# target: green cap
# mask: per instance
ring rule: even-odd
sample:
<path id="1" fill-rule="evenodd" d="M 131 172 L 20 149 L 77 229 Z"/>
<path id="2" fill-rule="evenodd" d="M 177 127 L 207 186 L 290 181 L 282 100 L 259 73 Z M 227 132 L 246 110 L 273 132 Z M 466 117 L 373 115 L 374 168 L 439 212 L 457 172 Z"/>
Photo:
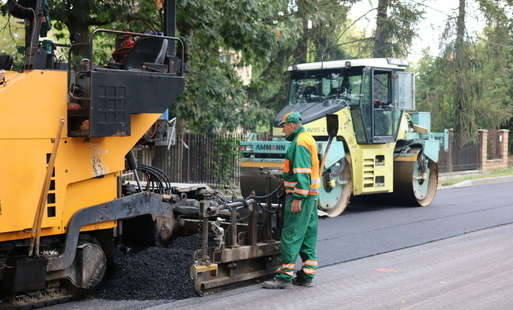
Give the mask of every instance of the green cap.
<path id="1" fill-rule="evenodd" d="M 293 111 L 284 115 L 281 121 L 278 125 L 278 126 L 282 126 L 285 123 L 289 123 L 298 124 L 302 122 L 302 118 L 300 113 L 298 112 Z"/>

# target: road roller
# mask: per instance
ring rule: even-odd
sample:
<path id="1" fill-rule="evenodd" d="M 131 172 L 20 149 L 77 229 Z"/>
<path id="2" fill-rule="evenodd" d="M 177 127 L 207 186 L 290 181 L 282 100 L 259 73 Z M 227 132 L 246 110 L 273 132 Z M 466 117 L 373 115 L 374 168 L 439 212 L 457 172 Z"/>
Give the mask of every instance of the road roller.
<path id="1" fill-rule="evenodd" d="M 341 215 L 351 199 L 360 197 L 372 200 L 378 203 L 385 200 L 403 205 L 416 206 L 428 206 L 434 199 L 437 191 L 439 150 L 443 147 L 447 152 L 449 139 L 448 129 L 441 133 L 431 132 L 430 113 L 415 111 L 415 74 L 407 71 L 408 61 L 403 59 L 385 58 L 355 59 L 298 64 L 288 68 L 289 78 L 286 106 L 279 112 L 274 120 L 271 138 L 259 140 L 256 134 L 250 135 L 249 140 L 240 142 L 241 190 L 243 195 L 266 194 L 269 181 L 276 187 L 280 180 L 265 178 L 261 171 L 274 170 L 279 174 L 289 142 L 285 140 L 278 123 L 287 112 L 296 111 L 302 115 L 303 126 L 317 140 L 322 174 L 322 183 L 318 206 L 319 214 L 330 217 Z M 327 124 L 330 119 L 332 125 Z"/>

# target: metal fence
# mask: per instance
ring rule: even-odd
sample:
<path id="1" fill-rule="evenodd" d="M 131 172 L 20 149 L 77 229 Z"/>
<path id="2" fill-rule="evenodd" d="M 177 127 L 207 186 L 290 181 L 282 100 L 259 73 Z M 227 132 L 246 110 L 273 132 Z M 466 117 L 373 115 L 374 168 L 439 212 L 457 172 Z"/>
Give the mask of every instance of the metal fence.
<path id="1" fill-rule="evenodd" d="M 439 154 L 439 162 L 438 164 L 439 172 L 450 172 L 470 170 L 475 170 L 480 169 L 481 164 L 479 156 L 480 154 L 480 147 L 478 143 L 470 143 L 465 145 L 459 150 L 455 150 L 452 145 L 446 153 L 442 148 Z"/>
<path id="2" fill-rule="evenodd" d="M 134 151 L 139 162 L 160 168 L 167 174 L 171 182 L 180 183 L 198 183 L 207 184 L 212 187 L 218 189 L 225 187 L 234 188 L 239 188 L 239 150 L 238 152 L 239 141 L 246 139 L 246 135 L 234 134 L 196 134 L 187 133 L 176 136 L 176 144 L 171 146 L 169 150 L 166 146 L 143 146 Z"/>
<path id="3" fill-rule="evenodd" d="M 237 134 L 195 134 L 187 133 L 182 135 L 177 135 L 175 144 L 168 150 L 166 146 L 144 146 L 136 149 L 136 156 L 139 162 L 160 168 L 169 176 L 171 182 L 182 183 L 198 183 L 207 184 L 212 187 L 218 189 L 225 187 L 236 188 L 240 186 L 239 152 L 238 151 L 239 141 L 247 139 L 247 135 Z M 481 148 L 479 143 L 471 143 L 457 149 L 452 144 L 448 152 L 441 150 L 439 158 L 439 172 L 474 170 L 481 169 L 480 154 Z M 498 158 L 496 131 L 490 131 L 488 142 L 488 158 Z"/>
<path id="4" fill-rule="evenodd" d="M 447 152 L 440 150 L 438 167 L 440 172 L 447 172 L 471 170 L 477 170 L 482 169 L 485 162 L 487 160 L 501 159 L 506 160 L 501 144 L 503 138 L 503 134 L 501 130 L 489 130 L 484 133 L 486 136 L 486 145 L 481 145 L 481 144 L 484 139 L 480 139 L 481 142 L 467 143 L 461 147 L 457 147 L 452 134 L 451 134 L 449 151 Z"/>
<path id="5" fill-rule="evenodd" d="M 487 145 L 487 159 L 491 160 L 492 159 L 502 159 L 502 151 L 500 147 L 500 142 L 502 138 L 501 132 L 497 130 L 491 130 L 488 132 Z"/>

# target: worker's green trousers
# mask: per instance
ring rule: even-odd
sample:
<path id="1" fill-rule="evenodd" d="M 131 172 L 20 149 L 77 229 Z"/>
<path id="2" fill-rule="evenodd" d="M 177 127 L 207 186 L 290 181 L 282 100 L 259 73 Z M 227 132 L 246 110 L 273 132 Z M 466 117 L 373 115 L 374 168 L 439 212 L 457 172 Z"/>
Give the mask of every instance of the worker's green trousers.
<path id="1" fill-rule="evenodd" d="M 282 264 L 277 271 L 276 278 L 288 283 L 292 281 L 294 274 L 294 270 L 298 255 L 300 255 L 302 262 L 302 267 L 297 276 L 307 281 L 311 281 L 315 275 L 318 266 L 316 249 L 318 226 L 317 200 L 309 199 L 302 200 L 301 207 L 302 211 L 295 214 L 291 212 L 292 195 L 287 195 L 284 212 L 284 220 L 281 235 L 281 252 Z"/>

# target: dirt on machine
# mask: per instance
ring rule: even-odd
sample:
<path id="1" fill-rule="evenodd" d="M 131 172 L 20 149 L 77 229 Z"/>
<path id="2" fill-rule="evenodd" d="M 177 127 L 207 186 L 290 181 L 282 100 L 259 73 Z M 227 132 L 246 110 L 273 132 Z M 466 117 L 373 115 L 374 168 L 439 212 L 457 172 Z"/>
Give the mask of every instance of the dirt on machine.
<path id="1" fill-rule="evenodd" d="M 342 214 L 351 199 L 364 198 L 375 203 L 388 202 L 412 206 L 428 206 L 435 199 L 438 183 L 438 171 L 439 149 L 448 149 L 448 129 L 441 133 L 431 132 L 430 113 L 415 111 L 415 73 L 406 71 L 409 61 L 393 58 L 355 59 L 299 64 L 291 66 L 288 71 L 290 75 L 286 105 L 275 118 L 271 138 L 261 141 L 256 134 L 240 143 L 241 161 L 241 189 L 244 196 L 254 191 L 259 195 L 266 194 L 269 180 L 262 175 L 261 171 L 270 170 L 280 174 L 288 144 L 278 125 L 284 114 L 293 111 L 301 112 L 304 128 L 317 140 L 322 176 L 322 183 L 318 206 L 319 214 L 332 217 Z M 271 180 L 273 188 L 279 184 L 279 180 Z"/>
<path id="2" fill-rule="evenodd" d="M 101 29 L 93 31 L 87 44 L 62 44 L 40 39 L 46 35 L 41 28 L 48 14 L 45 0 L 9 1 L 9 10 L 14 17 L 29 21 L 33 26 L 27 34 L 25 59 L 22 71 L 12 71 L 12 56 L 7 56 L 0 69 L 0 174 L 0 309 L 31 309 L 64 302 L 86 295 L 101 283 L 108 267 L 113 262 L 113 252 L 119 244 L 145 246 L 165 246 L 173 237 L 200 233 L 201 245 L 191 259 L 190 274 L 198 295 L 208 294 L 226 286 L 273 274 L 280 263 L 279 228 L 281 224 L 281 204 L 270 198 L 280 195 L 278 190 L 268 189 L 269 195 L 248 195 L 245 199 L 224 196 L 203 185 L 181 187 L 173 184 L 162 170 L 138 163 L 132 150 L 136 146 L 161 144 L 166 145 L 170 138 L 169 121 L 161 116 L 184 91 L 184 46 L 180 39 L 174 36 L 174 26 L 167 22 L 162 32 L 142 33 Z M 102 60 L 97 48 L 111 41 L 115 58 Z M 165 21 L 173 19 L 174 0 L 163 3 Z M 64 59 L 56 57 L 56 50 L 63 51 Z M 78 49 L 86 55 L 73 57 Z M 277 178 L 269 173 L 268 179 Z"/>

